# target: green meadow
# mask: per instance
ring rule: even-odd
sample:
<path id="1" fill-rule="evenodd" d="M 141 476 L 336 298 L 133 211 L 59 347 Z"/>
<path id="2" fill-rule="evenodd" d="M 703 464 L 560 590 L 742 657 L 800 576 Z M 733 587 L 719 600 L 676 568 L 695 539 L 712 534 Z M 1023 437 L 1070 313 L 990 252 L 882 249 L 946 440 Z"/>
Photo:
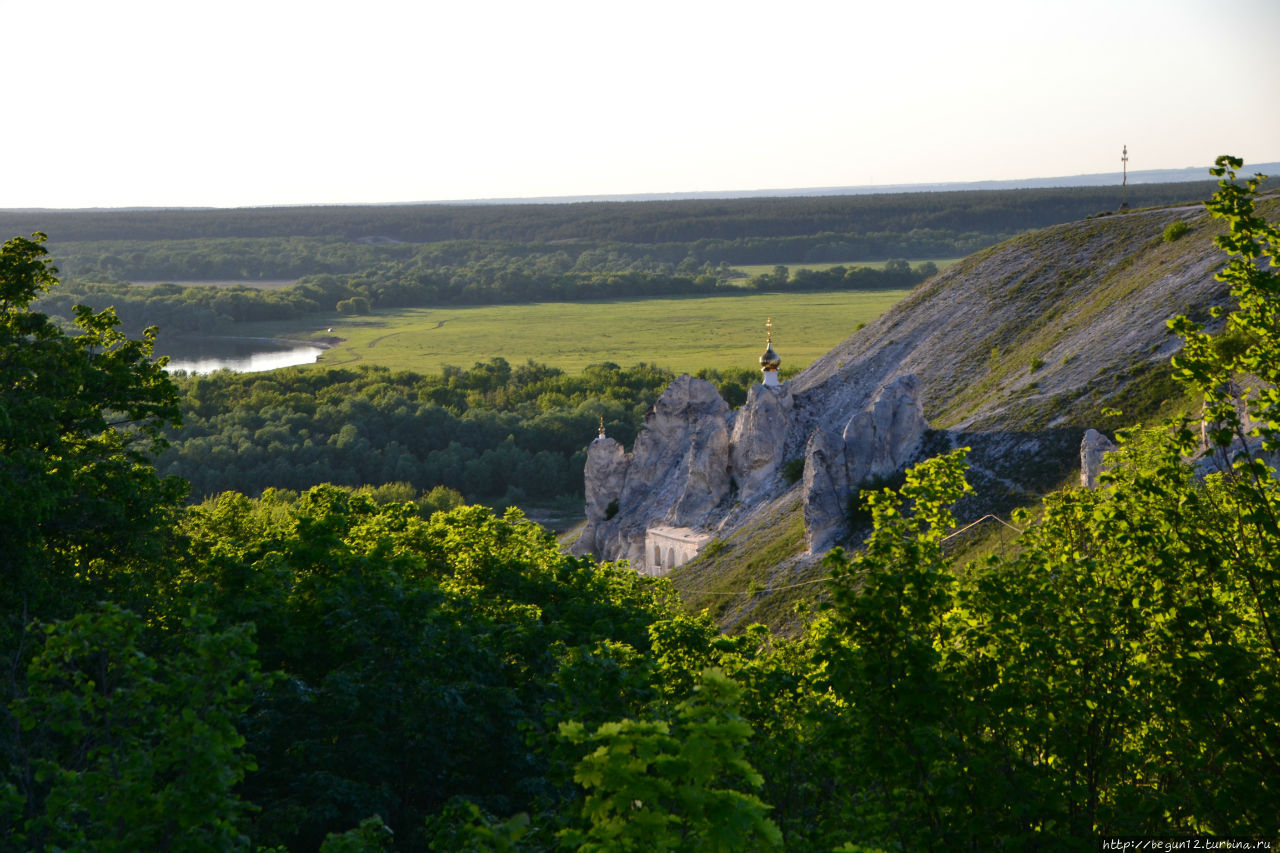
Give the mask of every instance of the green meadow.
<path id="1" fill-rule="evenodd" d="M 365 363 L 434 374 L 445 364 L 467 367 L 499 356 L 516 365 L 531 359 L 575 373 L 588 365 L 607 361 L 627 365 L 644 361 L 679 372 L 754 366 L 765 344 L 765 318 L 773 319 L 775 348 L 781 354 L 784 369 L 803 367 L 897 302 L 908 290 L 774 294 L 439 308 L 402 309 L 358 317 L 332 316 L 332 332 L 311 323 L 242 324 L 245 334 L 297 338 L 335 337 L 343 341 L 323 354 L 318 364 L 331 367 Z"/>

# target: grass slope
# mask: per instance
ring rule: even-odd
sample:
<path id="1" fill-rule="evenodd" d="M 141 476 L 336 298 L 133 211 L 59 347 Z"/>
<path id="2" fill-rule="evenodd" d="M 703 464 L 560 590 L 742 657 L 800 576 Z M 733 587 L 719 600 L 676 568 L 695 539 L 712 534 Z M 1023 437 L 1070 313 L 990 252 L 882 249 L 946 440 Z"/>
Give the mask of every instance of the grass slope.
<path id="1" fill-rule="evenodd" d="M 794 565 L 794 556 L 805 549 L 803 507 L 798 496 L 788 496 L 780 500 L 775 513 L 761 514 L 725 538 L 712 540 L 694 560 L 673 570 L 669 576 L 690 612 L 706 611 L 723 626 L 745 625 L 754 622 L 764 622 L 777 631 L 788 634 L 798 629 L 801 621 L 796 612 L 796 605 L 811 600 L 821 592 L 819 580 L 827 574 L 819 564 Z"/>

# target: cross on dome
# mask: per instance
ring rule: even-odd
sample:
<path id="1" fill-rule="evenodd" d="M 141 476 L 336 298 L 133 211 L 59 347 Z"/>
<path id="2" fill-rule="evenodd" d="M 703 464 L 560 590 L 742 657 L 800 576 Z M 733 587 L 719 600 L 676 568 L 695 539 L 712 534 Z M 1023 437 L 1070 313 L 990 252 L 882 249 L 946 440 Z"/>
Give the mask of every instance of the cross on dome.
<path id="1" fill-rule="evenodd" d="M 772 348 L 772 332 L 773 324 L 770 316 L 766 322 L 767 337 L 766 350 L 760 357 L 759 361 L 763 374 L 763 384 L 770 387 L 778 387 L 780 383 L 777 374 L 781 359 L 777 352 Z"/>

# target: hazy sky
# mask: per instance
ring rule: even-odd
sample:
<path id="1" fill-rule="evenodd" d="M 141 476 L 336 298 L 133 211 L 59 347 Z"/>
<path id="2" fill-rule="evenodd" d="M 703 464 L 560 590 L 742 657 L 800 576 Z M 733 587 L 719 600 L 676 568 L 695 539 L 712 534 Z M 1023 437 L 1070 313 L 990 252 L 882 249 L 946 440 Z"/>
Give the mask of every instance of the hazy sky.
<path id="1" fill-rule="evenodd" d="M 0 207 L 209 206 L 400 201 L 833 186 L 1018 178 L 1119 171 L 1121 146 L 1128 144 L 1131 170 L 1209 165 L 1220 152 L 1255 162 L 1280 161 L 1280 3 L 1275 0 L 961 0 L 710 2 L 406 0 L 159 0 L 0 0 L 0 75 L 5 95 L 0 136 Z"/>

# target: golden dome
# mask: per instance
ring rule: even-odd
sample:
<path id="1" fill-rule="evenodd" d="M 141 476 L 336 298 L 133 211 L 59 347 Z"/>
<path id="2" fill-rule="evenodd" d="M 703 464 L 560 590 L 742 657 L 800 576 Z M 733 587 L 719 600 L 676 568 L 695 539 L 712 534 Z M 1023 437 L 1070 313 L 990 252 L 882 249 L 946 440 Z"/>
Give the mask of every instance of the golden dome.
<path id="1" fill-rule="evenodd" d="M 759 360 L 762 370 L 767 371 L 776 371 L 780 365 L 780 357 L 776 351 L 772 348 L 772 323 L 771 318 L 768 318 L 766 323 L 767 335 L 767 350 L 760 356 Z"/>

